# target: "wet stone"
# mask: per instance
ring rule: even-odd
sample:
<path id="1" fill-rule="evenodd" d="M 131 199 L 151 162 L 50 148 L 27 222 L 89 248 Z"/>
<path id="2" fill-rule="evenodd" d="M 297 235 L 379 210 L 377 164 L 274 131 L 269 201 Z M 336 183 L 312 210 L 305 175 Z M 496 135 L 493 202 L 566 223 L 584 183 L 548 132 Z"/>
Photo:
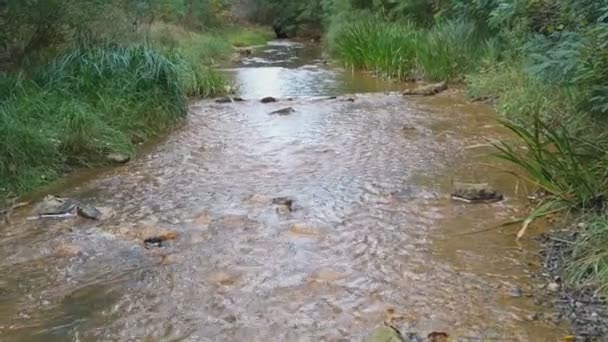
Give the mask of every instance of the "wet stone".
<path id="1" fill-rule="evenodd" d="M 117 164 L 124 164 L 130 161 L 131 157 L 130 156 L 126 154 L 116 153 L 111 153 L 106 156 L 106 159 L 110 162 Z"/>
<path id="2" fill-rule="evenodd" d="M 93 220 L 97 220 L 101 219 L 102 215 L 102 212 L 96 208 L 90 205 L 82 204 L 80 204 L 77 208 L 77 214 L 82 217 Z"/>
<path id="3" fill-rule="evenodd" d="M 513 298 L 519 298 L 523 297 L 523 290 L 519 287 L 513 287 L 510 292 L 510 296 Z"/>
<path id="4" fill-rule="evenodd" d="M 272 97 L 265 97 L 260 100 L 261 103 L 271 103 L 279 101 L 276 98 Z"/>
<path id="5" fill-rule="evenodd" d="M 284 108 L 271 112 L 270 115 L 274 115 L 285 116 L 289 115 L 295 112 L 295 109 L 292 107 L 288 107 Z"/>
<path id="6" fill-rule="evenodd" d="M 41 216 L 48 215 L 61 215 L 66 214 L 71 212 L 75 209 L 78 204 L 79 203 L 75 200 L 67 198 L 62 198 L 50 195 L 44 198 L 34 209 L 34 213 Z"/>
<path id="7" fill-rule="evenodd" d="M 54 251 L 55 255 L 59 257 L 70 257 L 77 256 L 82 254 L 82 249 L 80 246 L 73 244 L 62 244 L 58 246 L 57 246 Z"/>
<path id="8" fill-rule="evenodd" d="M 239 97 L 230 97 L 226 96 L 226 97 L 219 98 L 214 101 L 217 103 L 223 104 L 226 103 L 238 102 L 242 102 L 245 100 Z"/>
<path id="9" fill-rule="evenodd" d="M 454 200 L 460 201 L 468 203 L 492 203 L 502 201 L 504 196 L 487 184 L 485 183 L 481 183 L 477 184 L 473 183 L 454 183 L 454 190 L 450 197 Z"/>
<path id="10" fill-rule="evenodd" d="M 560 285 L 558 283 L 554 282 L 547 284 L 547 290 L 549 290 L 551 292 L 558 292 L 560 289 Z"/>
<path id="11" fill-rule="evenodd" d="M 407 124 L 401 127 L 401 131 L 405 133 L 414 132 L 417 130 L 415 126 Z"/>
<path id="12" fill-rule="evenodd" d="M 285 207 L 289 212 L 295 211 L 294 210 L 294 201 L 292 198 L 286 197 L 278 197 L 272 199 L 272 204 Z"/>
<path id="13" fill-rule="evenodd" d="M 159 248 L 164 246 L 170 241 L 174 241 L 177 237 L 177 233 L 173 232 L 168 232 L 155 236 L 151 236 L 144 239 L 144 245 L 146 249 L 157 247 Z"/>
<path id="14" fill-rule="evenodd" d="M 447 333 L 443 332 L 431 332 L 427 337 L 427 341 L 430 342 L 448 342 L 449 340 L 449 336 Z"/>

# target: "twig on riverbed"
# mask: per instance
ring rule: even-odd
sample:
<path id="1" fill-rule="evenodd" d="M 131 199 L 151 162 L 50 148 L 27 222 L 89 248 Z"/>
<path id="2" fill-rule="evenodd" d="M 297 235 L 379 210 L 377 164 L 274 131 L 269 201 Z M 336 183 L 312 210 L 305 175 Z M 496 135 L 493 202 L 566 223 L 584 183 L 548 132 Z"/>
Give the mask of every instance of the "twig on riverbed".
<path id="1" fill-rule="evenodd" d="M 509 221 L 496 226 L 493 226 L 489 228 L 485 228 L 485 229 L 462 233 L 451 235 L 448 237 L 455 237 L 471 235 L 482 233 L 506 227 L 512 225 L 520 223 L 524 221 L 523 219 L 518 219 L 510 221 Z"/>
<path id="2" fill-rule="evenodd" d="M 0 222 L 3 223 L 10 224 L 11 222 L 11 216 L 14 211 L 15 210 L 22 207 L 26 206 L 30 204 L 29 202 L 25 202 L 15 203 L 16 199 L 13 199 L 10 206 L 6 209 L 0 210 Z"/>

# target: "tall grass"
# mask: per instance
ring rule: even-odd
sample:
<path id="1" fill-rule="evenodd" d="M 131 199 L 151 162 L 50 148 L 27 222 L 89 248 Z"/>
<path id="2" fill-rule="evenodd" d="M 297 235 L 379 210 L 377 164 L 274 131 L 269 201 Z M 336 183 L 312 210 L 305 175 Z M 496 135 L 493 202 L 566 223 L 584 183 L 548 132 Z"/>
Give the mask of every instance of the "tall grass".
<path id="1" fill-rule="evenodd" d="M 383 77 L 401 79 L 411 79 L 416 73 L 416 50 L 419 39 L 419 34 L 411 24 L 400 25 L 376 20 L 365 20 L 347 24 L 336 32 L 331 42 L 335 56 L 346 65 L 351 68 L 369 70 Z"/>
<path id="2" fill-rule="evenodd" d="M 518 175 L 530 183 L 541 189 L 545 196 L 525 222 L 523 227 L 518 234 L 518 239 L 523 236 L 528 226 L 533 220 L 551 213 L 563 211 L 577 211 L 581 212 L 596 211 L 600 212 L 606 208 L 606 193 L 608 189 L 608 138 L 604 135 L 583 135 L 578 131 L 574 131 L 569 127 L 561 125 L 548 125 L 537 115 L 531 123 L 525 122 L 504 121 L 504 125 L 508 128 L 518 137 L 523 146 L 519 146 L 502 142 L 494 144 L 499 151 L 498 157 L 519 166 L 525 173 Z M 592 131 L 593 127 L 586 130 Z"/>
<path id="3" fill-rule="evenodd" d="M 52 180 L 71 168 L 104 164 L 106 154 L 117 152 L 130 155 L 134 153 L 135 144 L 148 140 L 171 128 L 186 115 L 186 95 L 211 95 L 223 90 L 224 81 L 216 75 L 175 56 L 167 57 L 145 46 L 119 47 L 107 46 L 88 49 L 78 49 L 58 58 L 48 66 L 36 71 L 30 79 L 5 75 L 0 78 L 0 132 L 3 142 L 0 146 L 0 198 L 23 193 Z"/>
<path id="4" fill-rule="evenodd" d="M 356 21 L 342 22 L 340 28 L 333 28 L 330 38 L 330 46 L 335 55 L 342 63 L 351 68 L 369 70 L 383 77 L 404 80 L 426 79 L 431 80 L 458 80 L 463 78 L 465 74 L 474 70 L 492 47 L 477 33 L 474 25 L 460 21 L 450 21 L 441 23 L 430 28 L 419 28 L 410 23 L 397 23 L 374 19 L 365 19 Z"/>

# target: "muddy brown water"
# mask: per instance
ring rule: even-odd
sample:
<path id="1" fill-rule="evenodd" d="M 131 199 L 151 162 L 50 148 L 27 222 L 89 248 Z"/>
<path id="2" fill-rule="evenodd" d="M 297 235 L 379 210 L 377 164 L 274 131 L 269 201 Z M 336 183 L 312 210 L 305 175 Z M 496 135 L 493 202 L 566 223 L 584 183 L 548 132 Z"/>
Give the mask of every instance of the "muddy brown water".
<path id="1" fill-rule="evenodd" d="M 127 165 L 113 169 L 77 174 L 50 191 L 104 207 L 107 216 L 99 223 L 79 218 L 29 220 L 31 206 L 15 212 L 11 224 L 0 227 L 0 341 L 357 341 L 384 320 L 386 311 L 394 308 L 403 331 L 446 331 L 460 341 L 555 341 L 566 332 L 546 321 L 528 321 L 527 316 L 550 309 L 537 306 L 526 295 L 536 286 L 530 279 L 538 261 L 532 243 L 518 247 L 513 238 L 516 227 L 466 235 L 521 216 L 526 202 L 515 190 L 515 179 L 479 163 L 490 162 L 487 148 L 472 148 L 490 139 L 509 138 L 496 122 L 497 116 L 485 105 L 467 103 L 459 92 L 449 92 L 433 98 L 405 98 L 388 92 L 404 87 L 325 65 L 318 50 L 293 43 L 273 42 L 227 72 L 239 85 L 246 102 L 226 104 L 203 100 L 192 105 L 186 124 Z M 508 196 L 504 203 L 471 205 L 449 201 L 451 180 L 491 182 Z M 144 249 L 141 239 L 145 230 L 178 232 L 178 238 L 159 248 Z M 294 211 L 272 204 L 273 197 L 292 197 Z M 268 112 L 291 105 L 296 111 L 288 116 L 270 116 Z M 261 104 L 256 100 L 266 95 L 283 98 L 279 103 Z M 513 287 L 523 288 L 523 298 L 511 298 Z"/>

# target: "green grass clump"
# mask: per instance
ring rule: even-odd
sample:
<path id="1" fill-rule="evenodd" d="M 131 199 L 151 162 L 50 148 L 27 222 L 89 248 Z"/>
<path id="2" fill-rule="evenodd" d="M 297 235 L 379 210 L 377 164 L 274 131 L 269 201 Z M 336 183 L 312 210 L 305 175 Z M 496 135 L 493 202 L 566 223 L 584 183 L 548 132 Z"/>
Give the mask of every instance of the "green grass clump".
<path id="1" fill-rule="evenodd" d="M 337 59 L 350 68 L 368 70 L 373 72 L 383 77 L 404 80 L 412 78 L 416 72 L 416 56 L 419 37 L 419 33 L 412 25 L 406 24 L 402 25 L 376 20 L 362 20 L 344 24 L 334 33 L 330 40 L 331 48 Z"/>
<path id="2" fill-rule="evenodd" d="M 486 48 L 492 45 L 485 45 L 479 36 L 474 25 L 461 21 L 446 21 L 438 24 L 427 30 L 422 31 L 416 48 L 417 56 L 417 62 L 423 78 L 431 81 L 448 80 L 459 80 L 479 66 L 482 58 L 486 53 Z"/>
<path id="3" fill-rule="evenodd" d="M 137 143 L 146 141 L 168 130 L 180 121 L 187 113 L 186 95 L 210 95 L 220 93 L 224 87 L 224 81 L 216 75 L 175 56 L 167 57 L 147 47 L 106 47 L 78 49 L 58 58 L 50 65 L 39 70 L 29 80 L 19 76 L 0 76 L 0 135 L 3 139 L 0 149 L 0 199 L 24 193 L 51 181 L 72 168 L 93 166 L 105 163 L 105 156 L 113 152 L 133 154 Z"/>
<path id="4" fill-rule="evenodd" d="M 409 23 L 398 23 L 375 19 L 365 19 L 353 21 L 342 21 L 340 27 L 331 29 L 329 44 L 336 58 L 350 68 L 368 70 L 383 77 L 404 80 L 424 79 L 433 81 L 440 80 L 460 80 L 469 72 L 473 71 L 488 54 L 488 49 L 493 47 L 478 35 L 474 25 L 459 21 L 448 21 L 429 28 L 419 28 Z"/>
<path id="5" fill-rule="evenodd" d="M 584 135 L 579 133 L 597 130 L 590 126 L 585 129 L 575 130 L 571 127 L 560 124 L 547 124 L 537 114 L 531 122 L 504 121 L 504 125 L 518 137 L 523 146 L 501 142 L 494 145 L 499 150 L 498 157 L 516 165 L 524 171 L 519 176 L 540 189 L 544 195 L 540 202 L 526 220 L 523 227 L 518 234 L 518 239 L 524 235 L 529 224 L 540 217 L 559 212 L 594 212 L 603 210 L 606 205 L 606 193 L 608 186 L 608 139 L 605 134 Z"/>

